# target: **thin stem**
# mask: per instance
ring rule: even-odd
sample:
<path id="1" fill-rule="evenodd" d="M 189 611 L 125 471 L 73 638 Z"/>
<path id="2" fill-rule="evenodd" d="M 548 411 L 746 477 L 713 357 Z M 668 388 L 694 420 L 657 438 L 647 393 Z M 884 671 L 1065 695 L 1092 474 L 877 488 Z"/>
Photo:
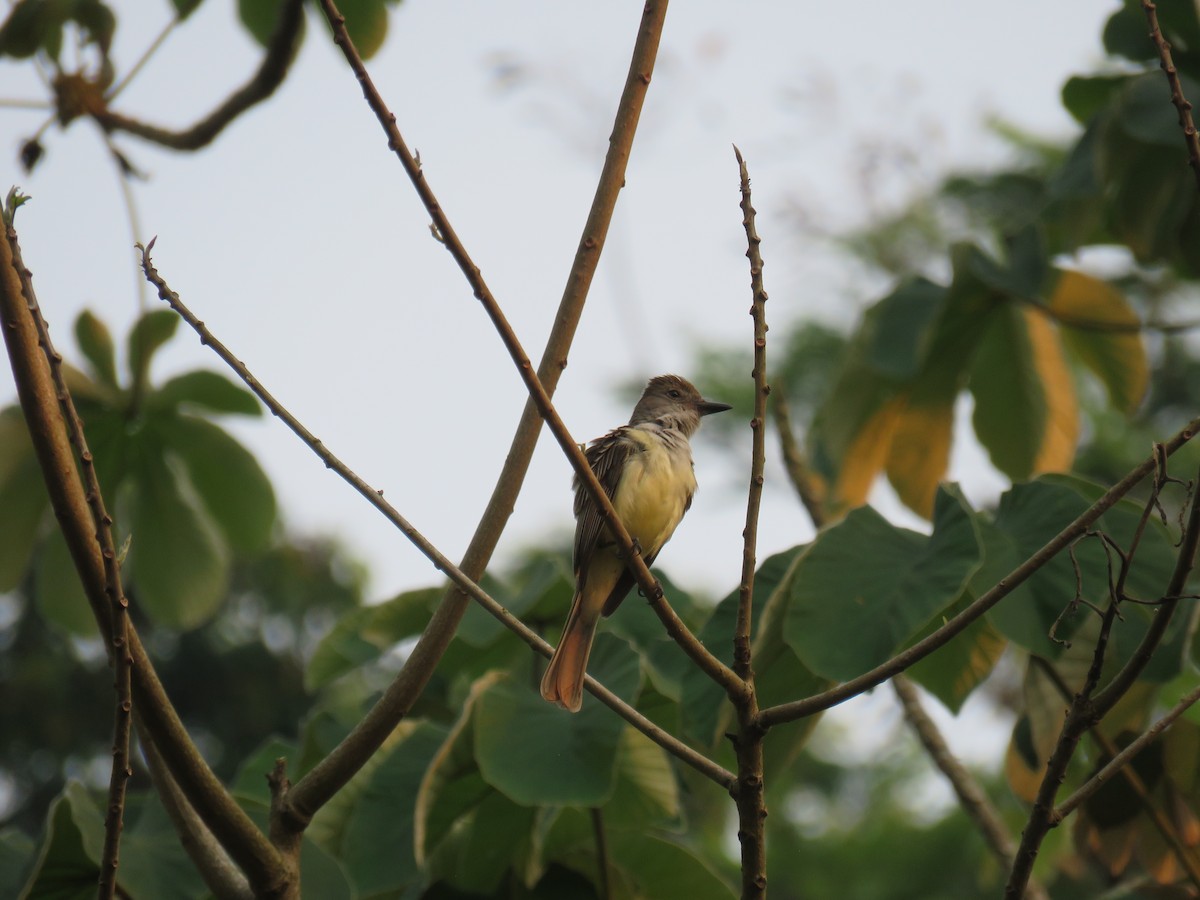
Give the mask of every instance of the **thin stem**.
<path id="1" fill-rule="evenodd" d="M 1142 0 L 1142 4 L 1150 29 L 1149 35 L 1156 47 L 1160 60 L 1160 66 L 1166 75 L 1171 91 L 1171 100 L 1176 107 L 1188 152 L 1190 164 L 1200 187 L 1200 141 L 1191 114 L 1192 104 L 1184 97 L 1181 81 L 1171 55 L 1171 45 L 1165 39 L 1158 24 L 1156 4 L 1150 0 Z"/>
<path id="2" fill-rule="evenodd" d="M 1191 849 L 1172 820 L 1155 803 L 1142 779 L 1132 767 L 1125 766 L 1118 770 L 1128 786 L 1138 798 L 1146 814 L 1169 846 L 1195 886 L 1200 888 L 1200 868 Z M 1065 699 L 1070 702 L 1072 698 L 1071 690 L 1057 670 L 1047 661 L 1039 657 L 1033 657 L 1033 661 L 1043 671 Z M 1089 729 L 1089 735 L 1103 755 L 1111 759 L 1118 755 L 1116 747 L 1096 724 Z M 1061 806 L 1050 812 L 1050 827 L 1057 827 L 1067 815 Z M 1097 781 L 1095 790 L 1102 782 Z"/>
<path id="3" fill-rule="evenodd" d="M 530 361 L 494 296 L 449 221 L 426 179 L 419 162 L 409 149 L 395 123 L 395 119 L 375 87 L 345 27 L 345 21 L 332 0 L 320 0 L 334 33 L 334 41 L 341 49 L 361 85 L 364 96 L 388 137 L 389 147 L 395 152 L 432 219 L 434 233 L 451 254 L 495 327 L 540 413 L 571 463 L 577 476 L 600 508 L 602 519 L 618 544 L 650 605 L 664 625 L 668 634 L 703 671 L 724 688 L 731 697 L 746 691 L 745 683 L 701 643 L 665 600 L 662 587 L 649 570 L 588 463 L 580 446 L 571 436 L 534 371 Z"/>
<path id="4" fill-rule="evenodd" d="M 760 251 L 761 239 L 757 233 L 748 168 L 736 145 L 734 151 L 739 167 L 741 200 L 740 204 L 748 246 L 746 256 L 749 261 L 752 298 L 750 313 L 753 320 L 754 362 L 752 373 L 755 387 L 754 413 L 751 421 L 752 451 L 739 598 L 734 640 L 734 670 L 741 679 L 748 681 L 752 678 L 751 635 L 757 531 L 764 482 L 766 401 L 771 389 L 766 380 L 766 333 L 765 306 L 768 296 L 763 283 L 763 262 Z"/>
<path id="5" fill-rule="evenodd" d="M 758 702 L 753 677 L 751 640 L 757 531 L 764 478 L 766 401 L 770 388 L 766 381 L 766 333 L 765 306 L 768 296 L 763 284 L 763 265 L 747 166 L 736 145 L 734 149 L 739 168 L 740 205 L 747 242 L 752 298 L 750 313 L 753 320 L 754 364 L 752 372 L 755 388 L 754 412 L 751 420 L 752 451 L 738 608 L 733 639 L 734 671 L 748 689 L 733 698 L 739 725 L 733 740 L 738 764 L 738 782 L 732 794 L 738 810 L 743 900 L 754 900 L 765 897 L 767 884 L 765 840 L 766 811 L 762 743 L 766 731 L 757 724 Z"/>
<path id="6" fill-rule="evenodd" d="M 758 718 L 765 728 L 797 720 L 837 705 L 874 687 L 910 666 L 947 643 L 1019 586 L 1087 530 L 1095 521 L 1158 467 L 1157 450 L 1107 491 L 1091 506 L 1029 558 L 939 629 L 887 661 L 864 674 L 811 697 L 764 709 Z M 1162 445 L 1162 453 L 1169 456 L 1194 437 L 1200 427 L 1199 416 Z"/>
<path id="7" fill-rule="evenodd" d="M 1097 724 L 1127 692 L 1142 671 L 1162 639 L 1178 603 L 1178 599 L 1164 599 L 1134 654 L 1101 692 L 1096 693 L 1109 634 L 1118 609 L 1118 599 L 1114 596 L 1107 607 L 1084 687 L 1071 701 L 1067 717 L 1045 771 L 1006 886 L 1006 897 L 1016 899 L 1022 896 L 1040 847 L 1047 833 L 1059 821 L 1055 816 L 1054 801 L 1082 735 Z M 1200 490 L 1193 495 L 1188 521 L 1183 535 L 1174 570 L 1163 598 L 1175 598 L 1180 594 L 1192 567 L 1200 532 Z M 1150 509 L 1157 503 L 1158 493 L 1165 479 L 1159 478 L 1146 505 Z M 1162 455 L 1157 447 L 1155 451 L 1156 466 Z"/>
<path id="8" fill-rule="evenodd" d="M 202 344 L 209 346 L 276 416 L 332 470 L 397 527 L 419 551 L 462 590 L 534 650 L 549 658 L 552 647 L 490 596 L 439 550 L 376 490 L 314 436 L 191 311 L 170 288 L 149 259 L 152 244 L 142 250 L 142 264 L 148 281 L 156 287 L 159 297 L 168 303 L 200 337 Z M 380 700 L 341 744 L 290 789 L 286 812 L 301 830 L 318 808 L 332 796 L 379 746 L 375 741 L 380 730 L 385 738 L 395 726 Z M 733 775 L 664 732 L 589 677 L 586 685 L 594 695 L 670 753 L 724 787 L 733 782 Z M 406 665 L 389 691 L 413 675 L 405 675 Z M 415 647 L 409 659 L 418 652 Z"/>

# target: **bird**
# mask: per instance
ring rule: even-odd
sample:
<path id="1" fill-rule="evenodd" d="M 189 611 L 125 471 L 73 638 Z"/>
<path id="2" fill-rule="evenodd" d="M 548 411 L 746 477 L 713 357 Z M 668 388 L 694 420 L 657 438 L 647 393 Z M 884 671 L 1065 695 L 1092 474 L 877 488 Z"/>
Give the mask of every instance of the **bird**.
<path id="1" fill-rule="evenodd" d="M 705 416 L 732 408 L 729 404 L 706 400 L 687 379 L 669 374 L 651 377 L 626 424 L 589 443 L 585 457 L 647 565 L 652 564 L 690 507 L 697 486 L 689 441 Z M 561 636 L 541 682 L 541 697 L 572 712 L 580 711 L 588 658 L 600 618 L 613 614 L 637 580 L 604 520 L 598 505 L 576 474 L 574 481 L 574 511 L 576 525 L 573 554 L 575 593 Z"/>

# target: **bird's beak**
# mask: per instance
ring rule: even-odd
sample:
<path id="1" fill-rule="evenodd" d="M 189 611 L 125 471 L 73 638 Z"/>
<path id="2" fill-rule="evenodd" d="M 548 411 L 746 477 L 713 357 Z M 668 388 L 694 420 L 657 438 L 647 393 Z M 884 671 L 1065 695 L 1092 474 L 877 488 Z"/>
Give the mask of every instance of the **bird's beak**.
<path id="1" fill-rule="evenodd" d="M 700 416 L 704 416 L 728 410 L 733 407 L 729 404 L 701 399 L 697 404 L 697 408 Z"/>

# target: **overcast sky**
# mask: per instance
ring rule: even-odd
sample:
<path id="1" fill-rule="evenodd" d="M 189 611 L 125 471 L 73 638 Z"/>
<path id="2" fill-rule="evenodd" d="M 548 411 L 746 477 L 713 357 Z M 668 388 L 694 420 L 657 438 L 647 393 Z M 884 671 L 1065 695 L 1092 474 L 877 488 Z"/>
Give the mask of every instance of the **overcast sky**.
<path id="1" fill-rule="evenodd" d="M 687 370 L 692 349 L 699 340 L 742 345 L 750 369 L 749 290 L 731 142 L 739 144 L 751 166 L 773 326 L 811 314 L 849 323 L 869 298 L 845 262 L 797 238 L 796 217 L 834 229 L 869 220 L 951 167 L 986 165 L 1004 157 L 984 120 L 996 115 L 1043 136 L 1066 136 L 1074 127 L 1057 102 L 1063 79 L 1098 64 L 1100 26 L 1116 3 L 1018 0 L 1001 4 L 873 0 L 855 3 L 689 1 L 673 4 L 618 213 L 556 403 L 577 440 L 591 439 L 628 418 L 611 389 L 620 378 Z M 203 153 L 175 155 L 123 137 L 118 143 L 149 179 L 134 186 L 141 240 L 159 236 L 154 261 L 175 290 L 294 413 L 454 559 L 462 554 L 498 472 L 525 397 L 520 379 L 448 254 L 430 238 L 424 212 L 340 56 L 310 9 L 308 35 L 294 70 L 275 98 L 241 118 Z M 392 10 L 390 36 L 369 68 L 457 230 L 535 361 L 539 357 L 598 175 L 641 10 L 641 2 L 408 0 Z M 45 113 L 0 108 L 0 145 L 8 177 L 34 198 L 17 219 L 24 253 L 60 347 L 71 351 L 70 324 L 85 305 L 123 335 L 139 309 L 134 240 L 117 180 L 96 130 L 84 122 L 45 135 L 46 158 L 32 177 L 19 170 L 15 152 Z M 276 421 L 228 424 L 257 453 L 277 486 L 290 529 L 335 534 L 369 565 L 374 599 L 437 580 L 429 564 Z M 209 0 L 169 41 L 115 106 L 143 119 L 180 127 L 208 111 L 255 68 L 259 51 L 237 25 L 230 0 Z M 736 585 L 746 480 L 706 445 L 701 431 L 696 462 L 702 492 L 660 563 L 677 581 L 717 597 Z M 551 441 L 543 440 L 499 555 L 570 534 L 570 469 Z M 760 540 L 762 556 L 809 538 L 810 527 L 777 471 L 772 471 Z M 126 68 L 169 17 L 167 0 L 119 4 L 118 71 Z M 155 378 L 220 362 L 188 334 L 158 356 Z M 45 94 L 28 65 L 0 64 L 0 98 L 37 99 Z M 970 449 L 956 457 L 955 472 L 978 502 L 1000 484 Z M 0 375 L 0 403 L 15 394 L 6 368 Z M 877 500 L 890 515 L 896 508 L 882 489 Z"/>

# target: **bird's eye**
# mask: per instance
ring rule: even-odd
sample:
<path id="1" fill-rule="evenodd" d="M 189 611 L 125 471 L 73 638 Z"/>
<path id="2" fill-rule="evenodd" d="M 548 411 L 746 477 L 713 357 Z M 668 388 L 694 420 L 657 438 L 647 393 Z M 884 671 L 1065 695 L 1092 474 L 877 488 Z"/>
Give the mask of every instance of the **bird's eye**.
<path id="1" fill-rule="evenodd" d="M 681 396 L 681 392 L 677 389 L 672 389 L 668 391 L 668 396 L 674 399 L 679 399 Z"/>

